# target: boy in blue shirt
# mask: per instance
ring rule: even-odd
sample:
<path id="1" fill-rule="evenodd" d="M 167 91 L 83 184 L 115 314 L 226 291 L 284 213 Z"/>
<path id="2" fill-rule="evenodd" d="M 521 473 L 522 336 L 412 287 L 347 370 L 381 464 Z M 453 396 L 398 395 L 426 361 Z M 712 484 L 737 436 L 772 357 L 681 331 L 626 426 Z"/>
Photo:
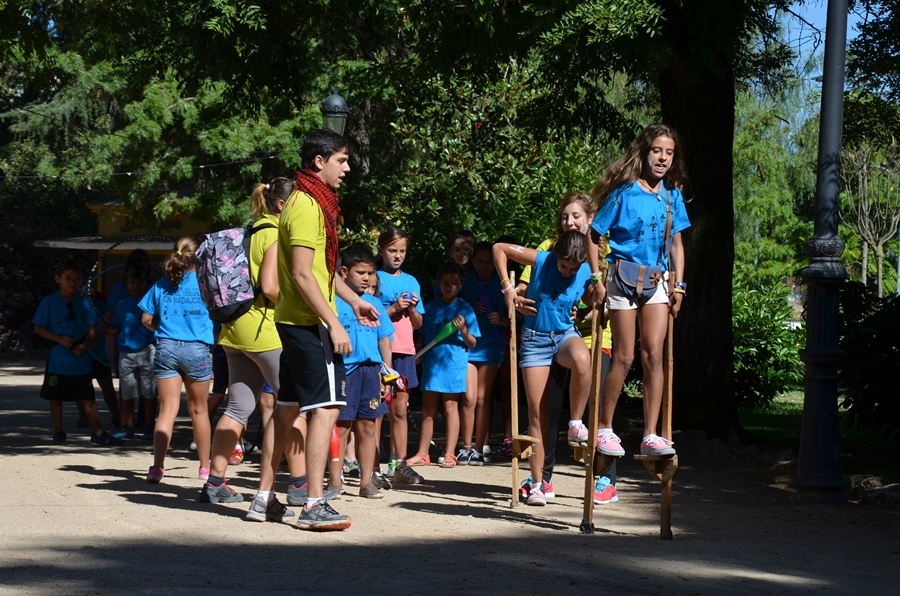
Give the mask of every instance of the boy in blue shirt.
<path id="1" fill-rule="evenodd" d="M 380 376 L 382 363 L 391 366 L 391 336 L 394 332 L 394 327 L 381 301 L 365 292 L 377 279 L 374 256 L 369 248 L 361 244 L 352 244 L 340 254 L 340 273 L 348 287 L 377 309 L 379 314 L 379 323 L 377 327 L 362 326 L 351 306 L 338 296 L 336 302 L 338 319 L 351 340 L 352 352 L 343 358 L 346 369 L 345 395 L 347 404 L 341 408 L 337 422 L 341 443 L 341 457 L 329 463 L 330 489 L 340 492 L 343 457 L 351 427 L 355 420 L 357 456 L 360 464 L 360 497 L 378 499 L 383 498 L 380 488 L 372 475 L 377 463 L 377 446 L 376 421 L 388 413 L 388 406 L 384 400 Z"/>
<path id="2" fill-rule="evenodd" d="M 141 322 L 143 311 L 137 306 L 147 290 L 146 275 L 142 267 L 133 265 L 126 270 L 124 282 L 128 295 L 117 302 L 112 318 L 112 325 L 108 332 L 116 337 L 120 385 L 122 421 L 123 428 L 112 436 L 118 438 L 134 438 L 135 400 L 142 396 L 145 410 L 145 430 L 142 438 L 152 441 L 157 405 L 157 385 L 152 370 L 155 354 L 154 340 L 156 335 Z"/>
<path id="3" fill-rule="evenodd" d="M 438 270 L 437 280 L 440 290 L 440 297 L 426 306 L 421 329 L 426 344 L 432 341 L 446 324 L 451 321 L 457 331 L 436 345 L 424 354 L 422 364 L 423 376 L 422 385 L 423 391 L 422 424 L 418 456 L 428 461 L 428 448 L 432 438 L 439 394 L 444 394 L 447 442 L 442 467 L 453 467 L 457 466 L 456 445 L 459 434 L 459 421 L 458 402 L 461 396 L 465 397 L 469 350 L 475 348 L 480 332 L 474 309 L 458 297 L 463 284 L 463 272 L 459 265 L 450 261 Z"/>
<path id="4" fill-rule="evenodd" d="M 40 396 L 50 402 L 50 412 L 54 427 L 53 444 L 66 445 L 67 437 L 63 428 L 62 401 L 78 401 L 85 413 L 92 432 L 91 444 L 106 446 L 120 444 L 120 440 L 114 438 L 101 428 L 92 381 L 92 365 L 88 350 L 95 342 L 95 327 L 100 320 L 87 300 L 77 292 L 81 286 L 81 273 L 77 263 L 70 261 L 63 264 L 58 270 L 55 281 L 60 287 L 59 291 L 43 299 L 32 321 L 35 334 L 56 344 L 51 350 Z"/>

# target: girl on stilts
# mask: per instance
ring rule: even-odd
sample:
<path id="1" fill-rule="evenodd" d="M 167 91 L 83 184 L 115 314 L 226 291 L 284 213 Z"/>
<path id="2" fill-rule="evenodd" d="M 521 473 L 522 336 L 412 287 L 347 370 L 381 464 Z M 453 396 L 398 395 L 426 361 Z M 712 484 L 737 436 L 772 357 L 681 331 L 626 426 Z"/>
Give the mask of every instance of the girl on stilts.
<path id="1" fill-rule="evenodd" d="M 591 225 L 593 232 L 588 236 L 591 247 L 588 251 L 595 304 L 600 305 L 606 300 L 614 345 L 612 364 L 604 382 L 598 437 L 598 451 L 613 456 L 625 455 L 619 439 L 613 432 L 612 425 L 615 409 L 624 381 L 633 361 L 636 320 L 640 329 L 643 384 L 644 427 L 641 453 L 645 455 L 671 455 L 675 453 L 672 442 L 656 435 L 664 386 L 663 347 L 666 338 L 668 314 L 677 317 L 687 292 L 684 280 L 684 253 L 681 232 L 690 226 L 681 189 L 687 180 L 676 132 L 669 126 L 658 124 L 647 127 L 631 145 L 625 155 L 610 167 L 592 192 L 598 208 Z M 650 268 L 660 266 L 662 273 L 655 289 L 644 283 L 640 294 L 631 290 L 634 280 L 624 273 L 631 262 Z M 609 272 L 605 279 L 599 274 L 597 240 L 605 234 L 609 235 Z M 674 292 L 669 292 L 669 258 L 674 259 Z"/>

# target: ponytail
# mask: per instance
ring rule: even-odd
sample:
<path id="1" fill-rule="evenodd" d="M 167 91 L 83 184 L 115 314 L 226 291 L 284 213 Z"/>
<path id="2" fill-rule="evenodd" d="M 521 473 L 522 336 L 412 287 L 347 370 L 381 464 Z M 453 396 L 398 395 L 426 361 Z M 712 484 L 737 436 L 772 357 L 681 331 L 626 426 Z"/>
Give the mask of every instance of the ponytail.
<path id="1" fill-rule="evenodd" d="M 283 177 L 274 178 L 269 184 L 257 184 L 251 195 L 250 202 L 250 212 L 254 219 L 258 218 L 266 213 L 275 214 L 279 213 L 278 202 L 287 199 L 293 191 L 293 183 L 290 179 Z"/>
<path id="2" fill-rule="evenodd" d="M 176 291 L 183 280 L 185 272 L 195 271 L 197 265 L 196 256 L 196 252 L 200 244 L 200 240 L 194 236 L 185 236 L 178 239 L 173 247 L 175 251 L 166 258 L 163 265 L 164 272 L 172 287 Z"/>

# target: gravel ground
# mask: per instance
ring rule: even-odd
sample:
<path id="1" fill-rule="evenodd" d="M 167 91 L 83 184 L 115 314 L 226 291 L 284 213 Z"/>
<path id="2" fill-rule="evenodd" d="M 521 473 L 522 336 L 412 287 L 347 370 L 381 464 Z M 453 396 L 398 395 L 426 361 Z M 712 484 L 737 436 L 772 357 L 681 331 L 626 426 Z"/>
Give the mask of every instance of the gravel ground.
<path id="1" fill-rule="evenodd" d="M 164 483 L 152 487 L 143 480 L 151 461 L 150 444 L 136 439 L 119 448 L 91 447 L 86 431 L 75 431 L 75 405 L 66 406 L 67 447 L 51 446 L 51 419 L 39 394 L 43 362 L 0 361 L 0 482 L 0 594 L 338 594 L 380 592 L 582 594 L 592 591 L 635 594 L 699 594 L 894 593 L 900 566 L 900 510 L 825 501 L 795 492 L 789 484 L 790 466 L 682 459 L 674 484 L 673 541 L 658 539 L 658 488 L 640 464 L 624 457 L 620 464 L 619 503 L 596 509 L 594 536 L 580 535 L 582 472 L 566 453 L 553 481 L 558 497 L 545 507 L 509 507 L 510 473 L 509 463 L 456 469 L 419 468 L 427 484 L 389 491 L 382 501 L 359 499 L 354 484 L 335 507 L 353 518 L 353 527 L 342 533 L 315 534 L 277 523 L 250 523 L 242 519 L 248 504 L 199 505 L 196 455 L 186 449 L 191 439 L 188 417 L 179 417 Z M 258 475 L 258 455 L 251 455 L 243 465 L 229 467 L 229 483 L 250 501 Z M 100 399 L 102 421 L 109 423 Z M 284 475 L 276 488 L 285 491 Z"/>

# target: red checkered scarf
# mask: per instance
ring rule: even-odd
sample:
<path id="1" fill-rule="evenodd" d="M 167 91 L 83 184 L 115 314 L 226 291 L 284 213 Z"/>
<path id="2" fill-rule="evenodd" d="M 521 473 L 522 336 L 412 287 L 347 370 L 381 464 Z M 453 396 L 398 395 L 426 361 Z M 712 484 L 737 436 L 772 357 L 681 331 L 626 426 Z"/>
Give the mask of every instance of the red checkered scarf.
<path id="1" fill-rule="evenodd" d="M 328 187 L 316 173 L 309 169 L 303 169 L 295 173 L 294 185 L 296 189 L 304 192 L 313 197 L 320 207 L 322 211 L 325 223 L 327 241 L 326 242 L 326 261 L 329 273 L 334 276 L 338 257 L 338 243 L 337 220 L 340 210 L 337 193 Z"/>

